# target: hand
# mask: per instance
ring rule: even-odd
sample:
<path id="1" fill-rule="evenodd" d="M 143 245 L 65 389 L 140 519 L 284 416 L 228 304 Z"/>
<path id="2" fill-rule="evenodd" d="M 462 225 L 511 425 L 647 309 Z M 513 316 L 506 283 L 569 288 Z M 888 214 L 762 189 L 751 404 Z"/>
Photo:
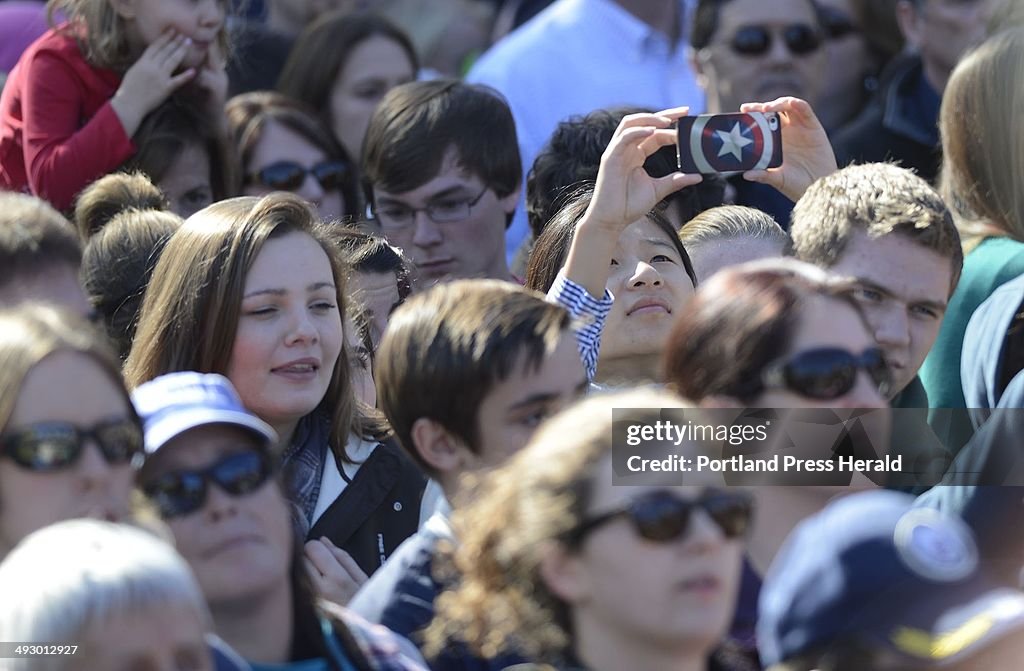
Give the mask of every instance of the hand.
<path id="1" fill-rule="evenodd" d="M 226 60 L 218 43 L 214 42 L 209 48 L 206 59 L 202 65 L 195 79 L 197 85 L 206 95 L 205 108 L 209 119 L 214 123 L 214 127 L 220 130 L 226 137 L 228 127 L 225 112 L 229 82 L 226 67 Z"/>
<path id="2" fill-rule="evenodd" d="M 767 103 L 746 103 L 741 106 L 741 112 L 777 112 L 780 118 L 784 157 L 783 164 L 779 167 L 747 172 L 743 175 L 746 180 L 770 185 L 795 202 L 799 199 L 810 185 L 819 178 L 835 172 L 838 168 L 834 152 L 824 129 L 808 102 L 794 97 L 783 97 Z"/>
<path id="3" fill-rule="evenodd" d="M 314 588 L 319 596 L 342 606 L 346 605 L 368 578 L 348 553 L 337 547 L 325 536 L 320 539 L 305 543 L 304 564 L 310 576 Z"/>
<path id="4" fill-rule="evenodd" d="M 623 117 L 601 159 L 594 194 L 583 220 L 617 235 L 628 226 L 644 216 L 659 202 L 674 192 L 702 181 L 702 176 L 677 173 L 653 179 L 642 167 L 647 158 L 662 147 L 675 145 L 677 136 L 676 131 L 671 127 L 674 121 L 688 113 L 687 106 L 650 114 L 634 114 Z"/>
<path id="5" fill-rule="evenodd" d="M 190 68 L 178 74 L 174 74 L 186 56 L 191 42 L 189 38 L 166 31 L 157 40 L 150 44 L 139 58 L 127 71 L 111 102 L 128 135 L 134 135 L 143 118 L 165 100 L 172 93 L 195 77 L 196 71 Z"/>

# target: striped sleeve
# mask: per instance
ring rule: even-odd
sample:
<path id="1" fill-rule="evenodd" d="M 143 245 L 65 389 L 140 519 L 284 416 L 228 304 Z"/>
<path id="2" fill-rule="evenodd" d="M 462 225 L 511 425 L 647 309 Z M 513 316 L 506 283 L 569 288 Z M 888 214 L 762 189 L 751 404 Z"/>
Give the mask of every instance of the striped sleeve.
<path id="1" fill-rule="evenodd" d="M 596 372 L 601 336 L 607 318 L 612 306 L 614 297 L 607 289 L 601 299 L 594 298 L 584 287 L 560 274 L 556 279 L 547 294 L 547 299 L 559 305 L 568 311 L 574 320 L 577 345 L 588 379 L 592 381 Z"/>

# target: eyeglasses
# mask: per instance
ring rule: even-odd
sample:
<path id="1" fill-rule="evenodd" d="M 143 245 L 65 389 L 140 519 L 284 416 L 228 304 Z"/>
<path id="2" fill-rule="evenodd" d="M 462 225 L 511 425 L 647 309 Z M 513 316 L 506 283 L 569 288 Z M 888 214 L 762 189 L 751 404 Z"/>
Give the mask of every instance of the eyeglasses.
<path id="1" fill-rule="evenodd" d="M 21 468 L 38 472 L 47 472 L 65 469 L 75 464 L 80 457 L 88 440 L 92 440 L 99 448 L 105 460 L 112 465 L 125 464 L 143 456 L 144 439 L 142 429 L 136 421 L 127 418 L 100 423 L 89 429 L 65 422 L 41 422 L 7 433 L 0 437 L 0 455 L 8 457 Z"/>
<path id="2" fill-rule="evenodd" d="M 603 524 L 622 516 L 628 517 L 638 535 L 643 539 L 654 542 L 669 542 L 681 538 L 689 531 L 692 514 L 695 509 L 703 510 L 720 529 L 727 539 L 737 538 L 746 534 L 753 517 L 753 499 L 745 492 L 728 492 L 712 489 L 696 499 L 684 499 L 666 490 L 652 492 L 627 503 L 621 507 L 598 515 L 583 522 L 570 533 L 568 540 L 571 545 L 579 545 L 587 535 Z"/>
<path id="3" fill-rule="evenodd" d="M 328 191 L 340 189 L 348 178 L 350 167 L 348 163 L 341 161 L 328 161 L 319 163 L 309 168 L 292 161 L 279 161 L 268 166 L 247 177 L 248 183 L 258 183 L 273 189 L 283 191 L 295 191 L 301 187 L 307 176 L 311 174 L 318 182 L 323 190 Z"/>
<path id="4" fill-rule="evenodd" d="M 739 29 L 734 35 L 731 44 L 731 48 L 735 53 L 746 56 L 760 56 L 766 54 L 771 48 L 774 39 L 773 32 L 764 26 L 747 26 Z M 783 41 L 791 53 L 795 55 L 805 55 L 816 51 L 821 45 L 821 36 L 812 26 L 805 24 L 794 24 L 786 27 L 781 31 Z"/>
<path id="5" fill-rule="evenodd" d="M 827 37 L 832 40 L 840 39 L 859 30 L 854 24 L 848 15 L 832 7 L 823 6 L 819 6 L 818 12 L 822 26 Z"/>
<path id="6" fill-rule="evenodd" d="M 162 517 L 172 517 L 186 515 L 200 509 L 207 499 L 208 483 L 212 482 L 229 495 L 239 497 L 255 491 L 267 481 L 274 470 L 269 454 L 251 449 L 226 456 L 204 470 L 184 470 L 168 473 L 143 485 L 142 491 L 155 503 Z"/>
<path id="7" fill-rule="evenodd" d="M 778 362 L 765 369 L 761 379 L 767 387 L 788 389 L 806 397 L 821 400 L 835 400 L 850 392 L 855 387 L 858 370 L 865 370 L 882 395 L 888 395 L 892 382 L 891 372 L 880 349 L 871 347 L 858 356 L 839 348 L 821 348 L 802 352 L 783 362 Z"/>
<path id="8" fill-rule="evenodd" d="M 472 208 L 479 202 L 490 187 L 486 186 L 476 197 L 471 199 L 463 198 L 447 198 L 430 204 L 423 208 L 412 208 L 399 204 L 389 204 L 371 209 L 375 217 L 380 221 L 382 228 L 393 230 L 406 228 L 412 225 L 418 212 L 422 212 L 435 223 L 452 223 L 465 220 L 470 216 Z"/>

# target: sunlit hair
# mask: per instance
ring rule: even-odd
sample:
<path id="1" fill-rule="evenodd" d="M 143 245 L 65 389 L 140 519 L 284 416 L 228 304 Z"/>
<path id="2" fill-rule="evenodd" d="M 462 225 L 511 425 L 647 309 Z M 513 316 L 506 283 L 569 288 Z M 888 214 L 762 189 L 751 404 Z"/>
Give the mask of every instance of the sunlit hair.
<path id="1" fill-rule="evenodd" d="M 65 16 L 69 23 L 68 30 L 77 40 L 84 56 L 93 66 L 118 70 L 127 70 L 140 54 L 133 53 L 129 44 L 128 29 L 125 19 L 118 14 L 111 0 L 47 0 L 48 21 L 55 26 L 58 14 Z M 227 54 L 229 45 L 226 16 L 224 24 L 217 36 L 217 42 L 223 53 Z M 227 13 L 228 0 L 220 0 Z"/>
<path id="2" fill-rule="evenodd" d="M 944 159 L 941 177 L 941 191 L 954 216 L 968 246 L 984 235 L 999 234 L 1024 242 L 1024 135 L 1024 125 L 1020 121 L 1019 110 L 1024 109 L 1024 28 L 1018 27 L 1000 32 L 962 59 L 951 76 L 944 93 L 939 119 Z"/>
<path id="3" fill-rule="evenodd" d="M 151 617 L 170 607 L 183 607 L 192 612 L 205 632 L 212 628 L 211 617 L 199 587 L 188 566 L 170 545 L 143 529 L 97 520 L 81 519 L 57 523 L 30 534 L 9 553 L 0 566 L 0 590 L 5 595 L 0 604 L 0 639 L 7 641 L 72 644 L 88 649 L 90 631 L 102 630 L 110 620 L 119 617 L 142 618 Z M 85 667 L 84 649 L 74 656 L 11 658 L 3 660 L 6 671 L 60 671 Z M 197 654 L 209 654 L 204 640 L 200 638 Z"/>
<path id="4" fill-rule="evenodd" d="M 132 407 L 119 372 L 119 363 L 102 337 L 92 327 L 75 316 L 52 307 L 27 304 L 17 308 L 0 310 L 0 432 L 4 429 L 9 421 L 25 379 L 34 366 L 48 356 L 57 352 L 71 351 L 90 357 L 123 394 L 127 413 Z"/>
<path id="5" fill-rule="evenodd" d="M 751 239 L 762 240 L 777 244 L 781 252 L 789 244 L 789 236 L 769 214 L 757 209 L 738 205 L 724 205 L 705 210 L 688 221 L 679 232 L 680 239 L 685 246 L 689 247 L 709 242 L 720 242 L 737 239 Z"/>
<path id="6" fill-rule="evenodd" d="M 311 205 L 293 193 L 275 192 L 261 198 L 241 197 L 216 203 L 190 217 L 169 241 L 156 266 L 146 292 L 133 345 L 125 365 L 125 378 L 131 388 L 168 372 L 191 371 L 226 374 L 237 333 L 246 278 L 266 242 L 297 231 L 314 239 L 330 261 L 340 320 L 346 305 L 344 266 Z M 348 365 L 348 350 L 344 345 L 333 371 L 329 388 L 319 408 L 331 418 L 330 444 L 335 455 L 342 458 L 350 432 L 369 438 L 387 434 L 383 420 L 356 410 Z"/>
<path id="7" fill-rule="evenodd" d="M 743 264 L 721 270 L 705 282 L 679 311 L 679 316 L 668 339 L 664 355 L 665 378 L 673 389 L 687 398 L 697 402 L 709 396 L 727 396 L 746 401 L 754 399 L 764 390 L 760 375 L 765 367 L 786 353 L 808 302 L 817 297 L 827 298 L 854 311 L 870 334 L 859 303 L 851 297 L 852 283 L 809 264 L 791 259 L 772 259 Z"/>
<path id="8" fill-rule="evenodd" d="M 598 465 L 612 453 L 613 407 L 616 422 L 654 423 L 661 418 L 660 408 L 683 407 L 686 403 L 670 394 L 651 390 L 636 390 L 615 394 L 603 394 L 578 403 L 541 425 L 527 446 L 502 467 L 486 475 L 471 488 L 465 505 L 457 508 L 452 521 L 459 543 L 452 558 L 458 577 L 458 588 L 443 593 L 436 602 L 436 617 L 426 634 L 428 655 L 435 655 L 451 641 L 466 643 L 474 653 L 491 659 L 511 649 L 532 659 L 557 662 L 573 644 L 569 608 L 546 585 L 539 568 L 552 543 L 566 544 L 567 535 L 580 524 L 592 500 Z"/>
<path id="9" fill-rule="evenodd" d="M 74 228 L 64 217 L 45 201 L 26 194 L 0 192 L 0 278 L 0 290 L 20 279 L 38 277 L 56 268 L 69 267 L 77 273 L 82 257 L 82 245 Z"/>
<path id="10" fill-rule="evenodd" d="M 148 176 L 139 172 L 126 173 L 118 172 L 105 175 L 85 188 L 77 198 L 74 211 L 74 221 L 82 239 L 85 243 L 119 213 L 129 210 L 153 210 L 164 211 L 168 209 L 168 204 L 162 192 L 156 187 Z"/>

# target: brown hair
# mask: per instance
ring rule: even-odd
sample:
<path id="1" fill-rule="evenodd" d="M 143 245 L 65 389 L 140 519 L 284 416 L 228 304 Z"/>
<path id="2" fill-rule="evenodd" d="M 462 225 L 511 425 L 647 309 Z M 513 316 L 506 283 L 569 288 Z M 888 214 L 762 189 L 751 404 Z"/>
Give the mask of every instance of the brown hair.
<path id="1" fill-rule="evenodd" d="M 127 173 L 118 172 L 106 175 L 97 180 L 84 189 L 77 198 L 74 211 L 74 220 L 82 240 L 86 243 L 119 213 L 128 210 L 167 210 L 168 204 L 163 194 L 146 175 L 139 172 Z"/>
<path id="2" fill-rule="evenodd" d="M 439 79 L 401 85 L 388 92 L 372 116 L 365 139 L 362 161 L 364 176 L 369 185 L 394 193 L 403 193 L 417 188 L 437 176 L 450 148 L 455 150 L 459 165 L 470 174 L 475 174 L 501 198 L 517 191 L 520 185 L 522 167 L 512 112 L 502 97 L 492 89 L 451 79 Z"/>
<path id="3" fill-rule="evenodd" d="M 546 293 L 552 286 L 559 272 L 564 265 L 577 227 L 589 206 L 594 193 L 590 187 L 582 187 L 573 197 L 555 216 L 547 225 L 535 243 L 529 257 L 526 275 L 525 286 L 532 289 Z M 661 212 L 656 209 L 647 214 L 647 219 L 656 225 L 667 237 L 680 256 L 685 270 L 695 288 L 698 282 L 689 255 L 672 226 Z"/>
<path id="4" fill-rule="evenodd" d="M 134 342 L 125 365 L 125 379 L 131 388 L 165 373 L 186 370 L 225 374 L 236 336 L 246 277 L 266 241 L 299 231 L 313 238 L 326 253 L 331 265 L 340 315 L 345 310 L 344 269 L 312 207 L 295 194 L 276 192 L 260 198 L 239 197 L 211 205 L 193 216 L 172 236 L 157 264 L 145 295 Z M 349 374 L 347 348 L 343 348 L 334 369 L 331 382 L 320 407 L 331 419 L 330 447 L 338 459 L 348 459 L 344 448 L 351 431 L 365 437 L 381 437 L 387 427 L 374 416 L 357 411 Z"/>
<path id="5" fill-rule="evenodd" d="M 789 245 L 789 236 L 772 217 L 763 211 L 748 207 L 733 205 L 726 205 L 705 210 L 686 223 L 679 232 L 680 239 L 684 245 L 698 245 L 707 242 L 729 240 L 740 238 L 764 240 L 779 244 L 782 249 Z"/>
<path id="6" fill-rule="evenodd" d="M 889 235 L 899 235 L 950 260 L 952 270 L 951 293 L 956 284 L 963 266 L 963 254 L 958 233 L 949 209 L 935 190 L 913 172 L 889 163 L 873 163 L 861 165 L 851 165 L 814 182 L 794 206 L 790 231 L 793 256 L 826 269 L 837 263 L 853 233 L 860 231 L 873 238 Z"/>
<path id="7" fill-rule="evenodd" d="M 125 71 L 134 63 L 139 54 L 132 53 L 128 40 L 127 27 L 124 19 L 118 14 L 110 0 L 47 0 L 47 13 L 49 24 L 56 25 L 57 14 L 62 14 L 69 23 L 69 33 L 77 39 L 80 49 L 88 62 L 97 67 Z M 224 54 L 228 54 L 229 44 L 227 28 L 227 15 L 230 4 L 227 0 L 220 0 L 225 9 L 225 20 L 217 36 L 218 46 Z"/>
<path id="8" fill-rule="evenodd" d="M 966 238 L 997 234 L 1024 242 L 1024 191 L 1020 188 L 1024 180 L 1024 128 L 1020 122 L 1018 111 L 1024 107 L 1024 85 L 1019 77 L 1024 68 L 1024 27 L 1004 30 L 963 58 L 953 72 L 943 95 L 939 121 L 944 157 L 941 179 L 941 190 L 957 219 L 957 223 Z"/>
<path id="9" fill-rule="evenodd" d="M 254 152 L 268 123 L 273 122 L 281 125 L 300 136 L 324 153 L 329 160 L 341 161 L 349 165 L 348 176 L 340 189 L 345 202 L 345 215 L 352 217 L 360 216 L 362 212 L 356 166 L 339 143 L 310 108 L 277 92 L 257 91 L 238 95 L 229 100 L 225 110 L 237 159 L 240 163 L 242 185 L 246 184 L 251 178 L 249 166 Z"/>
<path id="10" fill-rule="evenodd" d="M 351 54 L 358 45 L 372 37 L 384 37 L 396 43 L 406 55 L 414 73 L 419 69 L 418 57 L 408 35 L 385 17 L 371 13 L 353 14 L 346 10 L 338 10 L 323 15 L 308 25 L 296 41 L 297 48 L 292 49 L 283 68 L 276 87 L 278 91 L 317 110 L 327 125 L 334 123 L 330 117 L 330 98 L 339 74 L 344 68 Z"/>
<path id="11" fill-rule="evenodd" d="M 493 280 L 463 280 L 440 285 L 411 298 L 393 313 L 377 353 L 376 381 L 379 405 L 390 421 L 401 443 L 420 467 L 430 476 L 435 470 L 419 456 L 412 439 L 412 426 L 419 418 L 429 418 L 439 423 L 474 451 L 479 450 L 481 429 L 478 414 L 481 403 L 495 385 L 509 376 L 524 357 L 527 369 L 536 370 L 557 345 L 560 338 L 570 327 L 570 316 L 564 309 L 545 300 L 543 296 L 509 283 Z"/>
<path id="12" fill-rule="evenodd" d="M 390 273 L 395 274 L 399 300 L 404 301 L 412 292 L 410 276 L 410 263 L 403 254 L 402 250 L 388 243 L 385 238 L 367 233 L 351 226 L 340 226 L 331 228 L 329 236 L 341 252 L 349 268 L 354 272 L 376 273 L 383 274 Z"/>
<path id="13" fill-rule="evenodd" d="M 49 355 L 59 351 L 73 351 L 90 357 L 115 383 L 122 393 L 129 412 L 134 416 L 131 403 L 120 374 L 118 362 L 101 337 L 89 325 L 70 314 L 48 306 L 24 305 L 17 308 L 0 310 L 0 432 L 6 427 L 25 379 L 33 367 Z"/>
<path id="14" fill-rule="evenodd" d="M 723 269 L 702 285 L 681 311 L 669 337 L 664 359 L 665 378 L 675 390 L 687 399 L 699 401 L 709 396 L 730 396 L 745 402 L 756 398 L 764 389 L 760 372 L 786 351 L 799 322 L 805 302 L 816 296 L 831 298 L 849 306 L 864 321 L 861 306 L 850 296 L 852 286 L 848 281 L 833 277 L 816 267 L 790 259 L 774 259 Z"/>
<path id="15" fill-rule="evenodd" d="M 142 171 L 156 184 L 164 179 L 176 159 L 191 145 L 200 148 L 208 159 L 212 200 L 214 202 L 238 195 L 241 180 L 234 156 L 234 148 L 227 139 L 216 132 L 213 126 L 214 120 L 202 113 L 193 105 L 188 105 L 172 97 L 147 115 L 133 138 L 138 150 L 122 169 Z"/>
<path id="16" fill-rule="evenodd" d="M 0 288 L 13 283 L 20 278 L 38 276 L 60 265 L 70 266 L 77 274 L 82 258 L 82 246 L 74 228 L 62 215 L 41 199 L 27 195 L 11 193 L 0 193 L 0 268 L 4 269 L 0 277 Z"/>
<path id="17" fill-rule="evenodd" d="M 542 424 L 526 447 L 502 466 L 481 478 L 471 492 L 472 502 L 456 509 L 452 522 L 459 541 L 452 560 L 459 579 L 457 587 L 440 595 L 436 602 L 436 617 L 427 633 L 426 654 L 435 655 L 451 640 L 465 642 L 473 652 L 491 659 L 509 649 L 535 660 L 559 662 L 573 644 L 569 608 L 547 588 L 539 567 L 552 542 L 562 543 L 581 522 L 592 498 L 598 465 L 612 453 L 613 411 L 616 423 L 654 423 L 662 419 L 661 408 L 682 406 L 681 400 L 663 392 L 636 390 L 628 392 L 602 395 L 582 401 Z"/>
<path id="18" fill-rule="evenodd" d="M 173 213 L 150 209 L 146 210 L 131 210 L 115 215 L 107 225 L 90 239 L 84 252 L 81 271 L 82 283 L 92 305 L 101 317 L 108 336 L 116 348 L 120 359 L 125 361 L 131 348 L 146 287 L 162 251 L 173 234 L 183 223 L 182 219 Z"/>

